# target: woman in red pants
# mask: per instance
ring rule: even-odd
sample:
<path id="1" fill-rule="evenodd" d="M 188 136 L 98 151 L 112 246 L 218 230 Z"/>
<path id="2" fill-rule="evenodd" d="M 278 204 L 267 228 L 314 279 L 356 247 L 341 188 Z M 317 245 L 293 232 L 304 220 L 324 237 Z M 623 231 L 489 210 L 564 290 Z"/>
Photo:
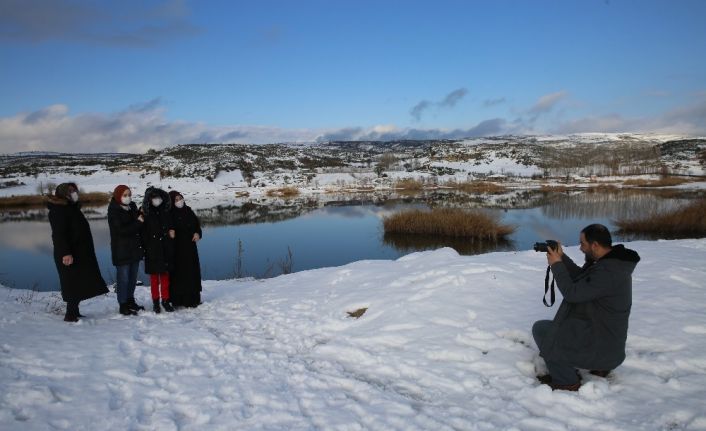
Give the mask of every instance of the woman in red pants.
<path id="1" fill-rule="evenodd" d="M 170 209 L 171 203 L 169 196 L 163 189 L 149 187 L 145 192 L 142 209 L 144 219 L 142 236 L 144 244 L 145 256 L 145 272 L 150 275 L 154 313 L 160 313 L 160 295 L 162 305 L 167 312 L 175 311 L 170 301 L 169 286 L 169 272 L 173 267 L 174 244 L 175 233 Z"/>

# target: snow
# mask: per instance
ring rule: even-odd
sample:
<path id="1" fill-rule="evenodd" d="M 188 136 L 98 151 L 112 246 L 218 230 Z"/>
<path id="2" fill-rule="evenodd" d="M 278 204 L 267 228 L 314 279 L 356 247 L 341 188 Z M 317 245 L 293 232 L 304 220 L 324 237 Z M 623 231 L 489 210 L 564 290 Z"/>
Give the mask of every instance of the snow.
<path id="1" fill-rule="evenodd" d="M 76 324 L 63 323 L 58 295 L 0 288 L 0 427 L 4 430 L 84 429 L 363 430 L 609 430 L 706 429 L 706 244 L 706 239 L 629 243 L 643 257 L 634 274 L 633 304 L 625 363 L 606 380 L 583 372 L 584 384 L 578 393 L 554 392 L 536 382 L 535 373 L 544 371 L 529 330 L 535 320 L 551 318 L 557 309 L 541 305 L 546 257 L 532 251 L 460 256 L 450 248 L 411 254 L 394 261 L 362 261 L 339 267 L 300 272 L 268 280 L 205 281 L 202 307 L 157 315 L 147 311 L 133 318 L 119 316 L 114 293 L 84 302 L 81 309 L 88 317 Z M 138 302 L 148 303 L 148 287 L 137 287 Z M 366 306 L 368 311 L 356 320 L 346 314 Z M 577 261 L 583 257 L 575 246 L 566 250 Z"/>

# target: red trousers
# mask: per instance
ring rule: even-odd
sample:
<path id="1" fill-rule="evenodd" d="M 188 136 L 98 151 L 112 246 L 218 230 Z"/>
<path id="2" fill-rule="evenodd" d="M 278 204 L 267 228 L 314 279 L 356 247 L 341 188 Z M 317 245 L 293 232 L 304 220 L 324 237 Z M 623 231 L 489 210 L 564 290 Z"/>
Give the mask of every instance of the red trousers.
<path id="1" fill-rule="evenodd" d="M 163 301 L 169 301 L 169 281 L 170 281 L 168 271 L 163 273 L 155 274 L 150 274 L 151 291 L 151 295 L 153 300 L 160 300 L 160 285 L 161 287 L 161 297 Z"/>

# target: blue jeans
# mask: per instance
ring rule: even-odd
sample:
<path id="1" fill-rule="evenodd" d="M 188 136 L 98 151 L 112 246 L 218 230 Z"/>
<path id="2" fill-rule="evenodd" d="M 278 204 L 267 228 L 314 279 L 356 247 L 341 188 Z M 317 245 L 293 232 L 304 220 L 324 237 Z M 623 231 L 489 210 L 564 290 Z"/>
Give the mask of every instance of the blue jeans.
<path id="1" fill-rule="evenodd" d="M 544 358 L 548 370 L 552 378 L 552 382 L 561 385 L 570 385 L 578 383 L 579 381 L 576 370 L 571 364 L 563 362 L 553 361 Z M 532 333 L 537 346 L 541 346 L 542 341 L 554 322 L 549 320 L 542 320 L 535 322 L 532 328 Z"/>
<path id="2" fill-rule="evenodd" d="M 133 263 L 116 266 L 117 274 L 117 283 L 116 287 L 118 300 L 119 304 L 125 304 L 129 300 L 134 298 L 134 294 L 139 266 L 139 261 Z"/>

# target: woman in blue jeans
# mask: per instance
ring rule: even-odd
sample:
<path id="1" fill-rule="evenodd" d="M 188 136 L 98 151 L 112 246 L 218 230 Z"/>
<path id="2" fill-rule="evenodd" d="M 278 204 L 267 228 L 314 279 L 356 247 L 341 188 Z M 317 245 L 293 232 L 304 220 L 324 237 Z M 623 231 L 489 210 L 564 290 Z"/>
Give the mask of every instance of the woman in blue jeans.
<path id="1" fill-rule="evenodd" d="M 124 315 L 136 315 L 139 310 L 144 310 L 144 307 L 137 304 L 134 298 L 134 293 L 139 265 L 144 255 L 142 244 L 141 232 L 144 218 L 131 198 L 131 190 L 125 185 L 120 185 L 115 188 L 108 209 L 108 220 L 110 229 L 112 261 L 116 267 L 117 277 L 116 290 L 120 313 Z"/>

